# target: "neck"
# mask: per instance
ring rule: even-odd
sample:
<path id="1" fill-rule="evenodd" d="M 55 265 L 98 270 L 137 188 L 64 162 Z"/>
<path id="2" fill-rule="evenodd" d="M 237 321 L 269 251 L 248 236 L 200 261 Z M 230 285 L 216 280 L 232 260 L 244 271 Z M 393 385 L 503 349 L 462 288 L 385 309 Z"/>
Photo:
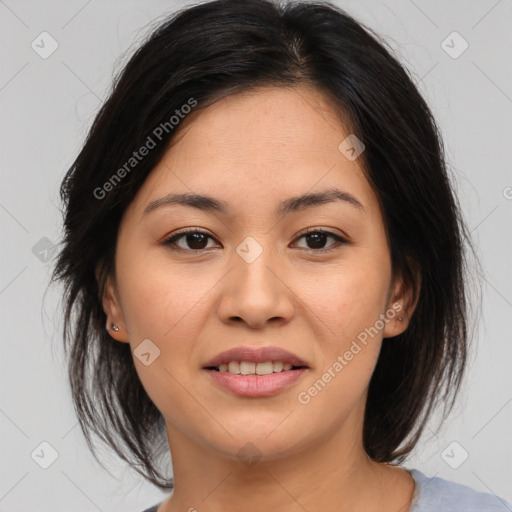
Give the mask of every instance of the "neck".
<path id="1" fill-rule="evenodd" d="M 334 510 L 338 512 L 381 511 L 386 510 L 384 503 L 394 506 L 396 511 L 407 512 L 414 486 L 412 479 L 405 471 L 372 461 L 366 454 L 360 437 L 354 438 L 354 432 L 338 427 L 330 439 L 310 444 L 285 456 L 268 459 L 240 461 L 235 455 L 223 456 L 217 451 L 200 446 L 182 433 L 168 425 L 167 430 L 172 453 L 172 458 L 175 486 L 170 498 L 158 512 L 170 512 L 196 509 L 211 512 L 278 510 L 284 512 Z"/>

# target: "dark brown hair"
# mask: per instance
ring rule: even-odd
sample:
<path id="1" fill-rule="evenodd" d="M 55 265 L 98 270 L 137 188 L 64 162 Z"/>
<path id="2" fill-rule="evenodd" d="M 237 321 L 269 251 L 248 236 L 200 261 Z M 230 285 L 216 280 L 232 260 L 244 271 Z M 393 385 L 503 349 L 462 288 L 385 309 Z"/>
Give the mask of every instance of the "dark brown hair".
<path id="1" fill-rule="evenodd" d="M 84 434 L 94 454 L 90 433 L 95 433 L 138 472 L 161 489 L 171 489 L 174 481 L 163 476 L 155 461 L 169 450 L 163 417 L 144 390 L 136 372 L 129 344 L 115 342 L 106 330 L 101 298 L 106 275 L 113 273 L 117 231 L 124 211 L 166 150 L 174 133 L 169 119 L 193 98 L 198 110 L 224 96 L 268 85 L 282 87 L 312 84 L 331 98 L 344 114 L 353 132 L 366 146 L 362 157 L 365 173 L 380 202 L 388 236 L 393 272 L 402 275 L 415 291 L 418 301 L 407 331 L 383 345 L 369 388 L 363 435 L 365 450 L 374 461 L 400 463 L 415 445 L 437 401 L 445 400 L 445 414 L 451 409 L 462 379 L 467 355 L 467 284 L 465 278 L 465 227 L 448 176 L 440 134 L 430 110 L 408 73 L 380 37 L 329 2 L 282 3 L 269 0 L 217 0 L 184 8 L 162 22 L 140 46 L 115 81 L 110 95 L 97 115 L 82 149 L 67 173 L 60 189 L 65 208 L 65 232 L 53 279 L 65 283 L 65 345 L 73 402 Z M 128 172 L 118 172 L 160 125 L 158 144 Z M 97 280 L 95 271 L 100 263 L 103 271 Z"/>

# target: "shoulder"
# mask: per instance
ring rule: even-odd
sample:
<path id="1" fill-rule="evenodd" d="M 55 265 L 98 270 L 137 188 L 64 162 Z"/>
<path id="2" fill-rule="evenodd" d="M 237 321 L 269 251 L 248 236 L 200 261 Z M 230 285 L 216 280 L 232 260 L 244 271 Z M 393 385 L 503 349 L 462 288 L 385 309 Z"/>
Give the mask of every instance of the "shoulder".
<path id="1" fill-rule="evenodd" d="M 411 507 L 409 512 L 505 512 L 512 511 L 512 503 L 492 494 L 479 492 L 467 486 L 450 481 L 437 477 L 428 477 L 416 469 L 407 469 L 415 481 L 416 487 Z"/>

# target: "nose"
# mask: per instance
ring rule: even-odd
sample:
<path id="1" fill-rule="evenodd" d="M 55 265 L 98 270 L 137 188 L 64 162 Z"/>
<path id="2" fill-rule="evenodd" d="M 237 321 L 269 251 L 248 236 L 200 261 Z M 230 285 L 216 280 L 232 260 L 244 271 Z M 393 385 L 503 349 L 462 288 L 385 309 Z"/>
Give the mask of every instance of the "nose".
<path id="1" fill-rule="evenodd" d="M 273 324 L 284 324 L 290 321 L 295 312 L 294 295 L 284 273 L 283 267 L 276 258 L 271 257 L 270 251 L 264 250 L 255 261 L 248 262 L 234 252 L 232 260 L 234 267 L 228 274 L 222 282 L 221 296 L 218 305 L 217 313 L 220 320 L 226 323 L 244 323 L 255 330 L 263 327 L 269 322 Z"/>

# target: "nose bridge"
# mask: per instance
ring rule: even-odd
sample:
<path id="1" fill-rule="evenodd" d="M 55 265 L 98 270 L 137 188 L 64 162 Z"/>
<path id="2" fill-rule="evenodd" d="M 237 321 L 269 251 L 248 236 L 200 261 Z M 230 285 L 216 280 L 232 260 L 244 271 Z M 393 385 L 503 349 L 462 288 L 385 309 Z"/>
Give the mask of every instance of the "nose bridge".
<path id="1" fill-rule="evenodd" d="M 249 287 L 254 287 L 254 296 L 259 292 L 269 292 L 274 288 L 273 283 L 274 275 L 270 270 L 274 256 L 272 249 L 267 242 L 264 247 L 254 237 L 247 237 L 236 249 L 236 256 L 233 254 L 233 260 L 237 277 L 237 283 L 238 287 L 246 286 Z"/>

